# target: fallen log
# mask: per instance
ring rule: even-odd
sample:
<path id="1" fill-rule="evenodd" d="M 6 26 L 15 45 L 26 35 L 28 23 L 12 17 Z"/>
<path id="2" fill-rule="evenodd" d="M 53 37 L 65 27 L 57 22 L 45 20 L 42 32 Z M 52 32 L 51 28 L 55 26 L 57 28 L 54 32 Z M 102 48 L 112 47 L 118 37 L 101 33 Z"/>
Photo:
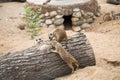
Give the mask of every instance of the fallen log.
<path id="1" fill-rule="evenodd" d="M 15 2 L 16 1 L 21 2 L 25 2 L 27 0 L 0 0 L 0 4 L 2 2 Z"/>
<path id="2" fill-rule="evenodd" d="M 120 5 L 120 0 L 107 0 L 107 3 L 118 5 Z"/>
<path id="3" fill-rule="evenodd" d="M 32 47 L 25 50 L 13 53 L 9 53 L 1 57 L 0 58 L 0 80 L 51 80 L 58 77 L 66 75 L 71 73 L 71 69 L 69 69 L 69 68 L 65 62 L 58 56 L 60 55 L 50 52 L 50 48 L 47 48 L 43 50 L 40 50 L 36 48 L 36 45 Z M 83 33 L 79 33 L 68 39 L 68 41 L 62 41 L 61 43 L 65 49 L 69 52 L 77 59 L 80 64 L 80 68 L 83 68 L 87 66 L 94 66 L 96 64 L 95 59 L 94 53 L 92 48 L 89 42 L 86 37 Z"/>

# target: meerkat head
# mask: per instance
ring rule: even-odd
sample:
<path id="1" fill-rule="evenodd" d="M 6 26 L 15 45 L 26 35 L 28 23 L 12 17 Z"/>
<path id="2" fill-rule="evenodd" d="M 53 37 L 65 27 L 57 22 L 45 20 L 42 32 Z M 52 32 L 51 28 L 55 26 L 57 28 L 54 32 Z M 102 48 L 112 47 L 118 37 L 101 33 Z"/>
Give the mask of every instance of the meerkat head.
<path id="1" fill-rule="evenodd" d="M 111 11 L 111 14 L 114 15 L 115 13 L 115 11 Z"/>
<path id="2" fill-rule="evenodd" d="M 35 40 L 37 41 L 35 42 L 40 43 L 44 41 L 40 38 Z"/>
<path id="3" fill-rule="evenodd" d="M 50 41 L 55 39 L 55 35 L 52 33 L 51 32 L 48 36 L 50 40 Z"/>

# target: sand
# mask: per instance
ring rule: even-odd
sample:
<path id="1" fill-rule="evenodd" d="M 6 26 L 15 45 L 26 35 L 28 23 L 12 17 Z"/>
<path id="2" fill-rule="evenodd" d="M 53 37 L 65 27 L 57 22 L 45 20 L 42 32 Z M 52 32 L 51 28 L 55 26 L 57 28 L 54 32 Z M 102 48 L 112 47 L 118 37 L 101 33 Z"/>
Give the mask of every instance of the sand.
<path id="1" fill-rule="evenodd" d="M 98 18 L 97 19 L 92 25 L 91 28 L 90 28 L 82 32 L 87 35 L 87 37 L 91 44 L 93 48 L 95 55 L 97 64 L 96 65 L 96 66 L 87 67 L 83 69 L 80 69 L 73 74 L 58 78 L 58 79 L 55 80 L 120 80 L 120 20 L 115 20 L 104 22 L 103 22 L 102 18 L 103 18 L 102 16 Z M 48 38 L 48 34 L 54 30 L 49 28 L 47 29 L 42 29 L 42 30 L 39 35 L 32 40 L 31 40 L 29 35 L 28 34 L 25 30 L 21 30 L 16 26 L 23 22 L 19 16 L 19 14 L 22 10 L 22 6 L 26 3 L 8 2 L 10 3 L 0 3 L 0 54 L 1 56 L 8 52 L 14 52 L 23 50 L 28 48 L 36 44 L 36 43 L 35 39 L 40 38 L 44 39 L 42 40 L 47 40 Z M 101 10 L 102 14 L 112 11 L 112 10 L 116 12 L 116 13 L 120 12 L 120 5 L 116 5 L 108 4 L 107 5 L 106 0 L 100 0 L 98 1 L 101 6 Z M 76 33 L 70 30 L 68 30 L 67 31 L 66 30 L 68 37 Z M 103 24 L 100 24 L 101 23 Z"/>

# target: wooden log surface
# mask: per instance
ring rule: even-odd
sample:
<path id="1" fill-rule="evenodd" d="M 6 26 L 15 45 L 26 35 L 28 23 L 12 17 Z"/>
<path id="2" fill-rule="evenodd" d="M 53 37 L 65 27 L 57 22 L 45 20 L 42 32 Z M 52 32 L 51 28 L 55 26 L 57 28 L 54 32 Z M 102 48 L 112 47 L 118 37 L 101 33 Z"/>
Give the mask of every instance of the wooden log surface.
<path id="1" fill-rule="evenodd" d="M 25 50 L 13 53 L 9 53 L 1 57 L 0 58 L 0 80 L 51 80 L 58 77 L 66 75 L 71 73 L 71 69 L 69 69 L 69 68 L 65 62 L 61 59 L 59 55 L 51 52 L 49 47 L 43 50 L 38 50 L 40 49 L 36 48 L 36 45 L 32 47 Z M 69 52 L 77 59 L 80 64 L 80 68 L 83 68 L 87 66 L 92 66 L 96 64 L 95 59 L 94 53 L 92 48 L 88 40 L 84 34 L 83 33 L 79 33 L 68 39 L 68 41 L 62 41 L 61 43 L 65 49 Z"/>

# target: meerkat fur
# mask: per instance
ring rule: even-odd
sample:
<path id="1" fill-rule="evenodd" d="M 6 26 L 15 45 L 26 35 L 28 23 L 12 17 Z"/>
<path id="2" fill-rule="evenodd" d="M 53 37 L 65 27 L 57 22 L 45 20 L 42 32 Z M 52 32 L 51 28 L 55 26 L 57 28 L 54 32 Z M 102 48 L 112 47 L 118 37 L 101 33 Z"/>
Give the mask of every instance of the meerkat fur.
<path id="1" fill-rule="evenodd" d="M 64 49 L 60 43 L 54 40 L 55 41 L 51 41 L 52 46 L 56 49 L 54 50 L 52 49 L 51 51 L 60 55 L 61 58 L 66 62 L 70 69 L 72 69 L 72 73 L 75 71 L 74 66 L 78 67 L 76 69 L 80 68 L 79 67 L 79 64 L 77 60 L 68 52 Z"/>

